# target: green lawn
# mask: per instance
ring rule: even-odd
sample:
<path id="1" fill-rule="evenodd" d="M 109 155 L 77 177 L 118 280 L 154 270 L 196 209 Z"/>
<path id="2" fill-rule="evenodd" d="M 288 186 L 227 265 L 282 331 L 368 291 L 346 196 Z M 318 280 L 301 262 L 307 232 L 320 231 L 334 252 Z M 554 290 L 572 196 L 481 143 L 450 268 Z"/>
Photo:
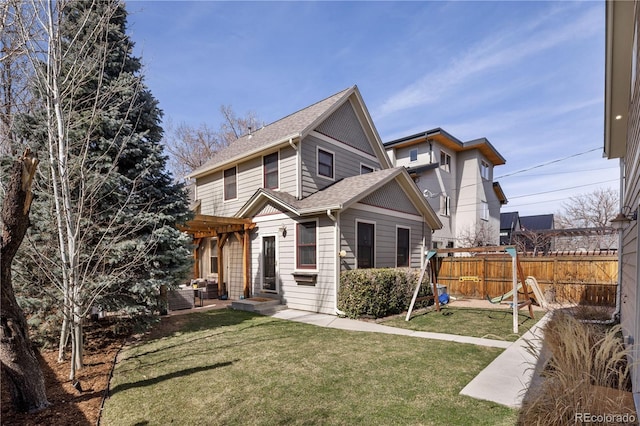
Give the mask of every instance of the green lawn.
<path id="1" fill-rule="evenodd" d="M 178 317 L 183 323 L 178 332 L 124 350 L 115 369 L 111 385 L 111 398 L 107 400 L 102 419 L 102 425 L 222 425 L 318 425 L 429 425 L 497 425 L 515 424 L 517 411 L 492 403 L 458 395 L 459 391 L 500 353 L 500 349 L 399 336 L 331 329 L 230 310 L 218 310 Z"/>
<path id="2" fill-rule="evenodd" d="M 518 334 L 513 334 L 513 318 L 511 310 L 499 309 L 456 308 L 444 305 L 439 313 L 434 309 L 413 314 L 409 322 L 405 321 L 405 316 L 398 316 L 383 322 L 385 325 L 414 330 L 443 333 L 476 337 L 484 337 L 498 340 L 515 341 L 526 332 L 543 316 L 545 312 L 535 312 L 535 319 L 530 319 L 527 308 L 520 310 L 518 317 Z"/>

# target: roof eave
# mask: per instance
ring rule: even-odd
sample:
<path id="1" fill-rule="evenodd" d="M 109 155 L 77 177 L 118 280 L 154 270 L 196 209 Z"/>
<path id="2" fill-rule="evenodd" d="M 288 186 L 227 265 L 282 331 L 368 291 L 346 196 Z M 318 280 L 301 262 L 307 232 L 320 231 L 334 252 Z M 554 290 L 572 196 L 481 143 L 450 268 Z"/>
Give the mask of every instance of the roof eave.
<path id="1" fill-rule="evenodd" d="M 608 159 L 624 157 L 626 150 L 628 116 L 631 93 L 631 62 L 633 51 L 634 14 L 635 2 L 607 0 L 606 5 L 606 29 L 605 86 L 604 154 Z"/>
<path id="2" fill-rule="evenodd" d="M 289 143 L 289 141 L 298 141 L 301 137 L 301 133 L 294 133 L 278 140 L 243 154 L 237 156 L 223 162 L 217 163 L 205 168 L 198 169 L 186 176 L 189 179 L 195 179 L 200 178 L 225 168 L 232 164 L 238 163 L 240 160 L 244 160 L 261 155 L 266 151 L 281 145 L 285 145 Z"/>

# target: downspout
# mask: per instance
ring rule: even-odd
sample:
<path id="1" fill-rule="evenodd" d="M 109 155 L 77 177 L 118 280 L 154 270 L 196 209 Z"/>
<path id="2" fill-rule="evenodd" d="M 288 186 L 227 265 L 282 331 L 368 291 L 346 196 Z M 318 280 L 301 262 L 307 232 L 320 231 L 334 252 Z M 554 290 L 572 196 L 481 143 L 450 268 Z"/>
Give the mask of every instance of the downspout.
<path id="1" fill-rule="evenodd" d="M 301 167 L 300 165 L 301 161 L 299 148 L 299 144 L 297 147 L 293 142 L 293 138 L 289 138 L 289 144 L 296 153 L 296 198 L 301 200 L 301 180 L 302 178 L 300 173 Z"/>
<path id="2" fill-rule="evenodd" d="M 342 316 L 347 316 L 344 312 L 338 309 L 338 290 L 340 279 L 340 257 L 339 253 L 340 245 L 339 233 L 340 229 L 339 218 L 339 212 L 336 213 L 337 217 L 333 215 L 330 209 L 327 209 L 326 213 L 330 220 L 334 221 L 334 265 L 333 263 L 334 271 L 334 310 L 337 315 Z"/>
<path id="3" fill-rule="evenodd" d="M 621 226 L 619 230 L 619 237 L 617 253 L 618 253 L 618 280 L 616 288 L 616 303 L 614 311 L 610 319 L 606 320 L 583 320 L 584 323 L 597 324 L 613 324 L 620 321 L 621 301 L 622 268 L 622 258 L 621 260 L 623 243 L 623 230 Z M 620 160 L 620 186 L 619 195 L 620 211 L 622 211 L 624 206 L 625 184 L 624 175 L 625 165 L 622 157 Z"/>

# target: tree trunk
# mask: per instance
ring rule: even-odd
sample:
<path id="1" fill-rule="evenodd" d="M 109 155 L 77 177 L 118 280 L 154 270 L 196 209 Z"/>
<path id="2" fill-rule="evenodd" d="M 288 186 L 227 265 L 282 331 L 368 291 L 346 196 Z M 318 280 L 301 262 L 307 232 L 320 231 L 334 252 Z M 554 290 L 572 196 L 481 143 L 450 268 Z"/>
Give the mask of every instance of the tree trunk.
<path id="1" fill-rule="evenodd" d="M 46 395 L 44 380 L 40 366 L 29 337 L 27 323 L 23 312 L 17 303 L 12 286 L 11 264 L 29 226 L 29 210 L 32 198 L 31 185 L 38 161 L 27 148 L 22 158 L 15 161 L 9 177 L 9 183 L 2 207 L 1 217 L 2 221 L 2 233 L 0 259 L 0 285 L 1 289 L 0 312 L 0 358 L 3 375 L 8 381 L 13 403 L 17 411 L 30 412 L 39 410 L 49 405 Z"/>

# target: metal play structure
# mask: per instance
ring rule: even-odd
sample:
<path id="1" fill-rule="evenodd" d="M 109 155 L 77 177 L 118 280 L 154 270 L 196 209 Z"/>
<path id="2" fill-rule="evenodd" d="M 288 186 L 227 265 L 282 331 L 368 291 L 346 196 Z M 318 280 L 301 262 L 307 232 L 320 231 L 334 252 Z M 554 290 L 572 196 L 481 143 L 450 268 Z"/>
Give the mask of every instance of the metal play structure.
<path id="1" fill-rule="evenodd" d="M 541 296 L 541 292 L 534 277 L 525 277 L 517 256 L 517 249 L 513 246 L 489 246 L 485 247 L 432 249 L 425 252 L 426 257 L 422 267 L 407 315 L 405 320 L 409 321 L 413 309 L 415 304 L 418 299 L 418 294 L 423 280 L 426 273 L 429 272 L 429 281 L 432 285 L 433 297 L 437 312 L 441 309 L 437 295 L 437 287 L 434 272 L 434 263 L 436 254 L 463 253 L 497 253 L 502 252 L 508 254 L 512 260 L 512 277 L 513 289 L 500 297 L 500 301 L 512 297 L 513 323 L 513 333 L 518 333 L 518 310 L 528 306 L 530 318 L 534 318 L 532 303 L 527 284 L 530 284 L 536 295 L 537 301 Z M 518 301 L 518 292 L 521 287 L 526 298 L 522 301 Z"/>

